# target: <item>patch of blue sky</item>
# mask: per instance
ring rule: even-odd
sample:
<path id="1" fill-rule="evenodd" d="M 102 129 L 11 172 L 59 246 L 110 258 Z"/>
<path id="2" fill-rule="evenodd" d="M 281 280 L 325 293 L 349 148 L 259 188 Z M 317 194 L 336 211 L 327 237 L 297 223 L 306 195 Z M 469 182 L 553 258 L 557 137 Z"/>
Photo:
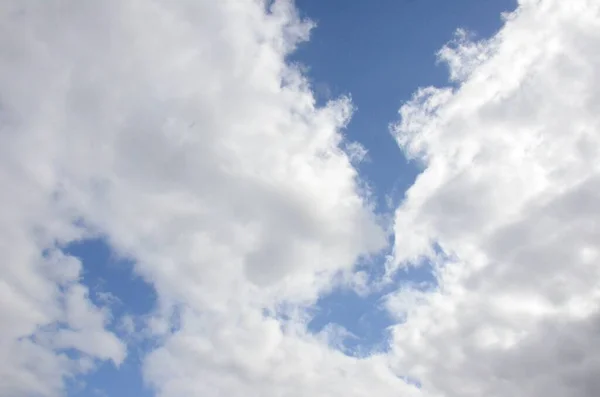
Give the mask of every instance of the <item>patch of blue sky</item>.
<path id="1" fill-rule="evenodd" d="M 337 330 L 337 336 L 331 345 L 349 355 L 362 357 L 375 353 L 387 352 L 389 348 L 389 328 L 404 321 L 402 313 L 391 313 L 384 303 L 389 295 L 403 288 L 422 291 L 431 291 L 437 287 L 437 271 L 453 259 L 438 243 L 432 243 L 433 258 L 423 258 L 419 262 L 407 264 L 390 273 L 387 268 L 386 261 L 390 252 L 385 252 L 366 262 L 359 263 L 354 270 L 366 274 L 366 288 L 358 289 L 349 284 L 339 284 L 331 291 L 320 297 L 314 306 L 309 309 L 311 316 L 307 328 L 309 332 L 316 334 Z"/>
<path id="2" fill-rule="evenodd" d="M 385 352 L 389 349 L 389 328 L 399 322 L 385 306 L 386 296 L 404 286 L 410 286 L 423 289 L 434 287 L 436 283 L 432 264 L 426 261 L 419 266 L 407 266 L 392 274 L 388 280 L 384 276 L 384 258 L 378 258 L 377 264 L 369 266 L 358 266 L 357 271 L 368 271 L 367 289 L 363 291 L 347 285 L 339 285 L 330 292 L 320 298 L 310 310 L 312 316 L 307 328 L 309 332 L 317 334 L 323 332 L 328 332 L 332 325 L 337 329 L 343 330 L 335 342 L 336 346 L 345 353 L 352 356 L 366 356 L 374 353 Z"/>
<path id="3" fill-rule="evenodd" d="M 148 313 L 153 309 L 156 301 L 156 293 L 153 287 L 146 282 L 134 272 L 134 263 L 129 259 L 120 257 L 113 251 L 103 239 L 98 238 L 71 243 L 63 249 L 64 253 L 78 258 L 82 263 L 83 268 L 82 275 L 82 283 L 90 289 L 90 299 L 97 305 L 110 305 L 113 316 L 117 319 L 126 314 L 141 315 Z"/>
<path id="4" fill-rule="evenodd" d="M 144 384 L 141 372 L 142 366 L 142 361 L 139 356 L 132 356 L 130 351 L 129 357 L 117 368 L 110 362 L 103 362 L 99 363 L 98 367 L 86 375 L 72 380 L 67 385 L 67 395 L 71 397 L 104 396 L 129 396 L 150 397 L 155 395 L 152 389 Z"/>
<path id="5" fill-rule="evenodd" d="M 351 96 L 356 109 L 345 133 L 349 140 L 361 143 L 369 152 L 368 160 L 357 166 L 362 178 L 367 180 L 374 192 L 375 203 L 379 211 L 388 212 L 399 204 L 420 171 L 415 163 L 407 161 L 388 130 L 389 123 L 397 119 L 397 112 L 401 104 L 409 99 L 420 86 L 444 86 L 448 84 L 447 68 L 436 61 L 436 52 L 451 39 L 457 28 L 463 28 L 482 38 L 489 37 L 501 27 L 501 12 L 514 10 L 517 0 L 327 0 L 295 0 L 302 15 L 316 22 L 310 41 L 300 46 L 289 60 L 305 65 L 319 104 L 346 94 Z"/>
<path id="6" fill-rule="evenodd" d="M 73 243 L 64 248 L 63 252 L 78 258 L 82 263 L 83 268 L 81 281 L 89 290 L 90 301 L 99 306 L 110 306 L 113 321 L 106 327 L 121 337 L 128 345 L 128 356 L 118 368 L 111 362 L 99 362 L 97 368 L 81 378 L 71 379 L 68 383 L 67 394 L 72 397 L 95 396 L 123 396 L 134 395 L 143 397 L 154 395 L 152 391 L 144 385 L 141 373 L 141 365 L 144 355 L 152 349 L 153 341 L 138 334 L 130 338 L 123 322 L 126 317 L 132 319 L 134 327 L 139 329 L 143 316 L 151 312 L 156 304 L 156 293 L 153 287 L 134 272 L 134 265 L 130 260 L 117 256 L 103 239 L 92 239 Z"/>

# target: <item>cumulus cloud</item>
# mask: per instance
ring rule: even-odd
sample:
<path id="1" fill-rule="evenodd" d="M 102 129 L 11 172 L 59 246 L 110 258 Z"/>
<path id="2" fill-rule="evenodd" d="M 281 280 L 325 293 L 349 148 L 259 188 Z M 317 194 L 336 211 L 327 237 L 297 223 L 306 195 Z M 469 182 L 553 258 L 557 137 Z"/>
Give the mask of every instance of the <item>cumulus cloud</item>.
<path id="1" fill-rule="evenodd" d="M 437 270 L 438 288 L 407 287 L 386 298 L 387 306 L 403 323 L 394 327 L 391 350 L 364 358 L 349 357 L 332 346 L 343 329 L 319 336 L 307 334 L 308 306 L 337 279 L 361 281 L 361 275 L 350 274 L 356 261 L 382 248 L 386 239 L 352 163 L 364 158 L 364 149 L 341 138 L 353 110 L 349 98 L 338 98 L 319 108 L 301 71 L 286 62 L 287 55 L 310 34 L 311 22 L 299 19 L 291 2 L 247 0 L 201 1 L 6 1 L 0 7 L 0 201 L 0 244 L 4 255 L 0 280 L 0 394 L 12 396 L 58 395 L 66 378 L 93 370 L 96 360 L 124 361 L 126 344 L 107 328 L 111 308 L 94 306 L 79 279 L 83 264 L 60 250 L 70 242 L 101 235 L 119 254 L 134 260 L 136 271 L 156 288 L 159 306 L 148 322 L 128 317 L 117 319 L 116 326 L 128 340 L 137 340 L 130 333 L 157 336 L 158 346 L 144 358 L 144 378 L 159 396 L 225 395 L 230 396 L 455 396 L 590 397 L 598 394 L 599 274 L 597 255 L 599 86 L 600 5 L 591 0 L 523 0 L 496 37 L 475 43 L 463 32 L 438 54 L 448 65 L 455 88 L 424 88 L 402 108 L 393 132 L 406 153 L 423 163 L 424 169 L 395 215 L 394 259 L 388 262 L 390 273 L 409 262 L 430 261 Z"/>
<path id="2" fill-rule="evenodd" d="M 101 235 L 118 254 L 135 260 L 136 270 L 158 290 L 158 308 L 148 325 L 164 344 L 148 356 L 145 366 L 146 379 L 161 396 L 208 394 L 248 395 L 347 394 L 349 384 L 357 395 L 374 387 L 390 391 L 405 385 L 386 369 L 383 358 L 360 361 L 348 358 L 304 332 L 302 307 L 314 301 L 335 275 L 350 271 L 358 258 L 379 250 L 386 240 L 351 162 L 364 155 L 355 144 L 347 155 L 341 132 L 353 111 L 349 98 L 339 98 L 320 108 L 299 69 L 286 63 L 286 57 L 300 41 L 307 39 L 312 23 L 299 19 L 292 4 L 286 1 L 44 1 L 4 1 L 0 7 L 0 129 L 3 139 L 1 162 L 3 271 L 2 308 L 2 343 L 0 373 L 3 395 L 53 395 L 60 391 L 64 377 L 74 374 L 73 357 L 62 353 L 69 348 L 86 357 L 121 362 L 125 355 L 123 342 L 106 329 L 109 308 L 98 308 L 89 301 L 86 289 L 78 282 L 81 265 L 60 251 L 68 242 Z M 63 259 L 53 261 L 43 255 L 50 250 Z M 131 331 L 133 322 L 121 318 L 120 324 Z M 23 364 L 10 361 L 17 352 Z M 177 312 L 177 328 L 170 321 Z"/>
<path id="3" fill-rule="evenodd" d="M 421 89 L 400 111 L 400 119 L 392 130 L 406 153 L 424 164 L 424 169 L 396 213 L 395 260 L 389 270 L 429 257 L 437 264 L 439 286 L 434 292 L 402 291 L 396 299 L 390 297 L 390 309 L 405 311 L 407 322 L 394 328 L 393 362 L 397 369 L 421 380 L 425 395 L 456 396 L 591 397 L 600 394 L 600 344 L 600 268 L 598 263 L 600 196 L 600 57 L 595 49 L 600 45 L 600 5 L 597 1 L 522 0 L 517 11 L 509 15 L 502 30 L 490 40 L 472 43 L 464 34 L 440 53 L 458 87 Z M 413 300 L 413 305 L 396 304 Z"/>

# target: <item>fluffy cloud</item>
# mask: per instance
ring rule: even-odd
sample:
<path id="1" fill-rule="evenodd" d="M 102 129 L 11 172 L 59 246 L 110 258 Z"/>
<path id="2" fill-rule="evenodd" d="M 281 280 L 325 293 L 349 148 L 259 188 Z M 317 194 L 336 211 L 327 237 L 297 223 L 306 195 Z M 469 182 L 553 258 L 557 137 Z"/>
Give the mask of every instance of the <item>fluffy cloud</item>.
<path id="1" fill-rule="evenodd" d="M 9 0 L 0 5 L 0 190 L 0 243 L 4 254 L 0 278 L 0 394 L 12 396 L 57 395 L 66 377 L 93 370 L 95 360 L 124 361 L 125 344 L 106 328 L 111 313 L 92 304 L 79 280 L 82 264 L 60 251 L 69 242 L 101 235 L 120 254 L 136 261 L 136 270 L 157 289 L 159 304 L 145 332 L 159 335 L 161 344 L 144 359 L 144 377 L 159 396 L 234 395 L 269 396 L 341 395 L 416 396 L 595 396 L 600 388 L 594 375 L 600 372 L 597 245 L 599 91 L 600 6 L 591 0 L 523 0 L 500 33 L 486 42 L 471 42 L 464 33 L 439 53 L 458 88 L 421 90 L 403 109 L 394 133 L 408 154 L 422 161 L 425 168 L 396 214 L 396 238 L 390 271 L 428 256 L 438 267 L 439 287 L 432 291 L 403 290 L 389 297 L 388 306 L 404 323 L 395 327 L 391 352 L 360 359 L 346 356 L 333 347 L 338 329 L 317 337 L 306 333 L 306 308 L 340 271 L 345 280 L 357 259 L 381 248 L 386 239 L 369 207 L 368 194 L 350 163 L 365 156 L 359 146 L 344 142 L 341 132 L 353 111 L 350 101 L 342 97 L 319 108 L 300 71 L 286 63 L 286 56 L 309 34 L 311 24 L 299 19 L 287 1 L 105 1 L 101 2 Z M 138 331 L 140 320 L 126 317 L 116 322 L 123 330 Z M 417 378 L 423 388 L 410 385 Z"/>
<path id="2" fill-rule="evenodd" d="M 329 348 L 326 343 L 305 334 L 301 306 L 312 303 L 335 274 L 349 271 L 359 257 L 381 249 L 386 237 L 369 207 L 368 192 L 358 178 L 350 157 L 340 148 L 345 146 L 341 132 L 352 112 L 351 102 L 344 97 L 319 108 L 300 71 L 285 62 L 295 45 L 308 37 L 311 23 L 299 19 L 288 1 L 52 1 L 5 1 L 0 8 L 0 107 L 2 143 L 1 169 L 3 254 L 2 294 L 13 294 L 0 307 L 2 338 L 0 385 L 9 385 L 2 395 L 51 395 L 60 391 L 63 377 L 74 373 L 72 356 L 60 353 L 69 348 L 90 359 L 111 359 L 118 364 L 125 355 L 123 343 L 105 329 L 109 312 L 90 303 L 85 289 L 78 281 L 81 265 L 59 251 L 65 244 L 91 236 L 103 236 L 119 254 L 135 260 L 136 270 L 157 288 L 159 304 L 149 330 L 161 334 L 164 345 L 148 356 L 144 374 L 160 396 L 195 395 L 201 390 L 210 394 L 263 395 L 332 393 L 346 396 L 349 383 L 358 395 L 378 379 L 380 389 L 391 391 L 405 384 L 388 371 L 381 357 L 359 362 Z M 173 334 L 169 322 L 177 309 L 181 328 Z M 16 365 L 8 358 L 18 354 L 23 362 Z M 44 252 L 53 252 L 60 260 L 49 259 Z M 69 327 L 55 327 L 65 317 Z"/>
<path id="3" fill-rule="evenodd" d="M 390 270 L 428 256 L 437 264 L 440 288 L 430 293 L 407 290 L 389 298 L 389 309 L 405 311 L 407 322 L 394 328 L 393 362 L 397 369 L 421 380 L 426 395 L 456 396 L 591 397 L 600 394 L 600 305 L 599 228 L 600 196 L 600 57 L 595 49 L 600 45 L 600 4 L 595 1 L 523 0 L 495 38 L 482 42 L 470 42 L 464 32 L 439 54 L 447 63 L 457 88 L 423 88 L 400 111 L 401 119 L 392 129 L 405 152 L 422 162 L 425 168 L 396 213 L 395 261 Z M 435 252 L 435 243 L 445 252 L 445 259 Z"/>

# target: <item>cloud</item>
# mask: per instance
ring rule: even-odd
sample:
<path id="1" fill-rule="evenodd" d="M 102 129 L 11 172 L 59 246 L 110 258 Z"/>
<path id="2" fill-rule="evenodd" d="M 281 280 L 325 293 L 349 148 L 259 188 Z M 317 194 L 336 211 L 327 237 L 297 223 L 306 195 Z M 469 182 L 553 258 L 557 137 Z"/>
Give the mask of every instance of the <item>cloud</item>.
<path id="1" fill-rule="evenodd" d="M 109 315 L 89 301 L 87 288 L 78 282 L 81 265 L 76 259 L 53 251 L 44 256 L 35 251 L 45 246 L 36 243 L 33 233 L 27 235 L 27 228 L 36 226 L 25 223 L 12 223 L 4 217 L 2 226 L 4 241 L 10 243 L 2 247 L 5 255 L 1 281 L 0 332 L 1 340 L 0 355 L 3 359 L 0 368 L 0 392 L 4 395 L 55 395 L 61 391 L 63 378 L 87 372 L 93 368 L 95 359 L 111 360 L 118 366 L 125 358 L 125 347 L 114 334 L 104 329 Z M 18 211 L 11 215 L 22 216 L 17 202 L 11 209 Z M 7 193 L 6 200 L 12 196 Z M 67 354 L 75 349 L 76 353 Z M 21 181 L 21 186 L 27 184 Z"/>
<path id="2" fill-rule="evenodd" d="M 299 42 L 307 39 L 312 23 L 299 19 L 292 4 L 286 1 L 169 1 L 39 2 L 6 0 L 0 7 L 0 129 L 3 139 L 0 173 L 2 195 L 3 293 L 12 294 L 0 307 L 1 324 L 14 324 L 1 330 L 2 341 L 0 379 L 5 395 L 59 394 L 65 377 L 76 374 L 71 353 L 118 364 L 125 358 L 125 345 L 106 326 L 110 307 L 98 308 L 89 301 L 86 289 L 78 282 L 82 264 L 60 252 L 69 242 L 100 236 L 120 255 L 135 261 L 135 270 L 157 289 L 158 307 L 148 324 L 162 344 L 147 356 L 144 373 L 159 396 L 208 394 L 256 395 L 357 394 L 377 390 L 390 394 L 401 388 L 412 389 L 388 370 L 384 359 L 353 360 L 305 333 L 303 307 L 314 302 L 336 274 L 350 271 L 358 258 L 377 251 L 385 245 L 385 237 L 351 161 L 356 159 L 356 149 L 347 154 L 341 132 L 353 112 L 350 100 L 342 97 L 319 108 L 302 72 L 286 62 L 286 57 Z M 131 321 L 121 319 L 116 322 L 131 330 Z M 49 250 L 60 260 L 51 260 L 42 254 Z M 170 324 L 174 313 L 178 313 L 178 328 Z M 13 363 L 17 348 L 21 362 Z M 263 315 L 267 310 L 279 319 Z"/>
<path id="3" fill-rule="evenodd" d="M 520 1 L 518 10 L 507 16 L 506 26 L 489 41 L 472 42 L 464 35 L 439 53 L 448 64 L 457 88 L 424 88 L 400 109 L 400 120 L 392 130 L 406 153 L 424 164 L 425 168 L 396 212 L 395 261 L 389 271 L 428 256 L 438 263 L 439 289 L 428 294 L 404 292 L 390 302 L 406 302 L 406 297 L 418 296 L 419 304 L 402 306 L 407 322 L 394 328 L 394 359 L 397 370 L 421 380 L 425 395 L 554 397 L 563 396 L 591 397 L 599 394 L 600 349 L 598 344 L 600 289 L 598 214 L 600 210 L 600 58 L 595 50 L 600 44 L 600 7 L 596 1 Z M 433 247 L 437 243 L 448 258 L 442 261 Z"/>
<path id="4" fill-rule="evenodd" d="M 95 360 L 111 360 L 117 365 L 126 358 L 125 343 L 107 328 L 111 307 L 95 307 L 79 280 L 83 264 L 60 250 L 70 242 L 102 236 L 118 254 L 135 261 L 135 270 L 157 289 L 158 307 L 140 334 L 154 333 L 159 345 L 144 357 L 144 378 L 159 396 L 225 395 L 438 396 L 596 396 L 598 389 L 598 236 L 596 226 L 598 175 L 599 8 L 592 0 L 523 1 L 495 38 L 474 44 L 464 33 L 439 53 L 458 88 L 425 88 L 403 107 L 394 131 L 401 146 L 425 168 L 396 214 L 394 256 L 388 272 L 428 256 L 437 268 L 438 288 L 430 290 L 404 288 L 386 299 L 389 308 L 403 323 L 394 327 L 391 352 L 363 358 L 350 357 L 331 346 L 340 329 L 322 337 L 307 333 L 308 307 L 341 274 L 346 278 L 357 260 L 384 247 L 385 237 L 354 167 L 357 152 L 340 134 L 353 112 L 349 98 L 338 98 L 319 108 L 301 71 L 285 62 L 288 54 L 309 35 L 311 23 L 300 19 L 287 1 L 169 1 L 39 2 L 5 0 L 0 7 L 0 190 L 0 243 L 4 254 L 0 282 L 0 395 L 59 395 L 65 379 L 94 369 Z M 124 331 L 141 328 L 141 319 L 123 318 L 116 321 Z"/>

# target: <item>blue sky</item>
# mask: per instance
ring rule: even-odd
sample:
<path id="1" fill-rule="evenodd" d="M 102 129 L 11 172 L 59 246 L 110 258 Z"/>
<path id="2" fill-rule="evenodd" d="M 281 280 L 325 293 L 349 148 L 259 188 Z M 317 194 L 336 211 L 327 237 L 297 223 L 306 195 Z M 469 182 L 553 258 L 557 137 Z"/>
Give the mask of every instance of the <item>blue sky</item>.
<path id="1" fill-rule="evenodd" d="M 358 165 L 361 177 L 368 181 L 373 190 L 378 212 L 389 218 L 419 172 L 418 166 L 406 160 L 388 129 L 390 121 L 396 118 L 399 106 L 420 87 L 430 85 L 444 85 L 447 80 L 447 66 L 436 62 L 436 53 L 453 35 L 457 28 L 464 28 L 483 38 L 490 36 L 501 27 L 500 13 L 513 10 L 516 5 L 514 0 L 459 0 L 455 1 L 413 0 L 348 1 L 344 0 L 298 0 L 296 4 L 302 16 L 309 18 L 317 23 L 308 42 L 302 43 L 290 58 L 290 62 L 299 62 L 305 67 L 319 104 L 349 94 L 356 109 L 344 133 L 349 141 L 357 141 L 368 150 L 368 159 Z M 362 296 L 350 288 L 340 287 L 321 297 L 311 311 L 314 315 L 307 328 L 312 332 L 319 332 L 329 324 L 341 325 L 354 335 L 343 340 L 345 354 L 358 355 L 387 349 L 387 327 L 394 323 L 382 305 L 382 299 L 405 281 L 434 283 L 430 268 L 426 266 L 399 271 L 394 277 L 392 283 Z M 92 301 L 99 303 L 99 292 L 110 293 L 118 300 L 112 304 L 113 322 L 110 327 L 118 332 L 118 320 L 122 315 L 143 316 L 149 314 L 157 302 L 154 289 L 133 272 L 133 264 L 116 256 L 100 238 L 69 245 L 65 251 L 80 258 L 84 266 L 83 283 L 90 288 Z M 118 370 L 110 363 L 104 363 L 90 375 L 72 382 L 68 392 L 68 396 L 153 396 L 152 390 L 144 386 L 140 371 L 144 350 L 153 344 L 146 341 L 142 346 L 134 346 L 124 364 Z M 375 282 L 381 276 L 387 252 L 383 252 L 364 268 Z"/>
<path id="2" fill-rule="evenodd" d="M 597 218 L 600 208 L 600 5 L 597 0 L 181 0 L 56 1 L 3 0 L 0 7 L 0 395 L 11 397 L 155 397 L 239 396 L 416 397 L 595 397 L 599 395 L 600 241 Z"/>
<path id="3" fill-rule="evenodd" d="M 372 183 L 383 211 L 386 195 L 392 195 L 394 208 L 405 191 L 412 183 L 418 171 L 416 167 L 407 163 L 401 151 L 388 130 L 389 123 L 396 118 L 399 106 L 410 98 L 419 87 L 447 85 L 447 66 L 436 62 L 436 52 L 451 39 L 457 28 L 465 28 L 483 39 L 498 31 L 502 22 L 499 14 L 515 9 L 515 0 L 463 0 L 451 1 L 429 0 L 383 0 L 378 2 L 331 0 L 333 1 L 301 0 L 296 3 L 302 13 L 318 23 L 310 41 L 302 45 L 292 58 L 306 64 L 317 93 L 323 91 L 322 98 L 334 98 L 340 95 L 351 95 L 357 109 L 346 132 L 349 139 L 358 141 L 368 149 L 370 160 L 360 166 L 361 175 Z"/>

